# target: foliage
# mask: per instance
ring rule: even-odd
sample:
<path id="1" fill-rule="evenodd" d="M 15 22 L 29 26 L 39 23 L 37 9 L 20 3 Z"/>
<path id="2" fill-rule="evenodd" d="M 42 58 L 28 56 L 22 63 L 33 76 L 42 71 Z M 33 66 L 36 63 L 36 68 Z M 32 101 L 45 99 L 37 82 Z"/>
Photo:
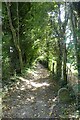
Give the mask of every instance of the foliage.
<path id="1" fill-rule="evenodd" d="M 2 13 L 3 19 L 3 74 L 4 72 L 3 80 L 6 77 L 7 80 L 7 77 L 16 74 L 21 74 L 21 68 L 23 72 L 25 68 L 26 69 L 27 69 L 32 66 L 35 62 L 39 61 L 43 61 L 43 64 L 47 63 L 47 68 L 54 73 L 54 71 L 58 81 L 62 79 L 66 81 L 67 77 L 66 76 L 67 72 L 66 71 L 66 64 L 67 62 L 75 66 L 75 69 L 77 69 L 77 65 L 78 61 L 76 59 L 76 53 L 74 35 L 73 28 L 71 24 L 71 19 L 73 19 L 68 16 L 69 14 L 70 6 L 68 6 L 72 4 L 64 3 L 59 3 L 55 2 L 51 3 L 34 3 L 29 2 L 25 4 L 24 2 L 22 2 L 17 3 L 10 3 L 8 4 L 2 3 L 3 9 Z M 11 17 L 12 25 L 16 35 L 16 46 L 15 44 L 13 35 L 11 29 L 9 20 L 10 18 Z M 20 55 L 22 58 L 23 68 L 20 67 Z M 79 37 L 79 26 L 75 31 L 77 36 Z M 8 13 L 10 9 L 10 13 L 11 15 L 10 17 Z M 53 67 L 53 62 L 55 63 L 54 66 L 54 70 Z M 69 40 L 68 44 L 67 45 L 67 40 Z M 67 33 L 67 29 L 69 33 L 68 35 Z M 69 39 L 73 38 L 72 39 L 72 40 Z"/>
<path id="2" fill-rule="evenodd" d="M 72 3 L 60 2 L 50 2 L 52 3 L 36 2 L 5 2 L 7 3 L 2 3 L 2 16 L 3 20 L 2 25 L 3 30 L 2 33 L 2 62 L 3 74 L 2 72 L 3 84 L 4 88 L 8 90 L 6 86 L 10 85 L 13 92 L 16 91 L 19 86 L 23 89 L 18 90 L 21 92 L 25 89 L 27 90 L 26 87 L 28 85 L 28 88 L 33 90 L 39 90 L 38 87 L 43 86 L 45 85 L 41 83 L 36 84 L 35 79 L 37 82 L 43 80 L 47 81 L 48 80 L 47 75 L 49 74 L 45 73 L 46 69 L 48 69 L 48 72 L 52 74 L 52 80 L 51 87 L 48 89 L 43 90 L 42 87 L 40 88 L 42 92 L 52 89 L 53 92 L 57 93 L 59 87 L 62 89 L 63 86 L 67 87 L 67 83 L 74 80 L 75 90 L 76 92 L 80 87 L 80 85 L 76 87 L 76 78 L 73 78 L 74 74 L 70 67 L 69 73 L 68 74 L 67 68 L 68 62 L 70 66 L 74 66 L 74 69 L 78 71 L 78 75 L 77 81 L 80 80 L 80 32 L 80 14 L 78 9 L 80 5 L 79 6 L 80 3 L 75 3 L 77 4 Z M 61 101 L 69 101 L 75 98 L 74 93 L 73 95 L 73 90 L 64 90 L 63 88 L 63 90 L 60 97 Z M 66 115 L 67 110 L 63 110 Z M 48 91 L 49 95 L 53 94 Z M 57 84 L 56 86 L 55 84 L 55 79 Z M 36 67 L 37 71 L 34 71 Z M 34 79 L 31 82 L 30 79 Z M 55 86 L 54 89 L 53 91 L 53 86 Z M 51 99 L 53 100 L 53 95 Z M 45 95 L 48 97 L 48 94 Z M 20 82 L 24 82 L 23 84 Z M 24 83 L 28 83 L 28 84 L 24 84 Z M 30 93 L 27 92 L 29 95 L 31 92 Z M 41 79 L 37 78 L 40 77 Z M 21 87 L 26 86 L 23 88 Z M 39 65 L 41 66 L 36 66 Z M 42 69 L 44 68 L 45 70 Z M 11 86 L 13 85 L 14 87 Z M 35 87 L 34 89 L 32 88 Z M 33 99 L 32 97 L 31 100 Z"/>

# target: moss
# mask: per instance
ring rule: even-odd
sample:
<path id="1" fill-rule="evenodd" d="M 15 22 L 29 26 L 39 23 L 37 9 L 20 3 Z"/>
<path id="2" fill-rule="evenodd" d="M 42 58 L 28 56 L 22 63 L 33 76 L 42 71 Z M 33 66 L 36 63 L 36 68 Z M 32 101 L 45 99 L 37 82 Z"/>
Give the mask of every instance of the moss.
<path id="1" fill-rule="evenodd" d="M 70 95 L 70 94 L 67 88 L 61 88 L 58 92 L 58 93 L 59 102 L 66 103 L 64 102 L 69 102 L 71 98 Z"/>

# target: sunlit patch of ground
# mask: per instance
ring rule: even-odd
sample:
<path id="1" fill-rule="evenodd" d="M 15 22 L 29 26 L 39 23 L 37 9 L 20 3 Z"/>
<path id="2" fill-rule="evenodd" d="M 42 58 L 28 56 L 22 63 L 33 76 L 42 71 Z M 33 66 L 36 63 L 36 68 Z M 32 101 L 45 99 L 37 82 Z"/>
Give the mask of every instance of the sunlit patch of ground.
<path id="1" fill-rule="evenodd" d="M 59 86 L 54 82 L 56 81 L 51 80 L 50 75 L 50 73 L 41 65 L 39 63 L 35 69 L 35 71 L 30 73 L 31 74 L 29 78 L 29 76 L 21 77 L 17 77 L 18 81 L 17 82 L 9 91 L 3 99 L 3 117 L 6 118 L 38 118 L 46 118 L 59 116 L 60 112 L 60 106 L 58 104 L 57 92 L 59 88 Z"/>

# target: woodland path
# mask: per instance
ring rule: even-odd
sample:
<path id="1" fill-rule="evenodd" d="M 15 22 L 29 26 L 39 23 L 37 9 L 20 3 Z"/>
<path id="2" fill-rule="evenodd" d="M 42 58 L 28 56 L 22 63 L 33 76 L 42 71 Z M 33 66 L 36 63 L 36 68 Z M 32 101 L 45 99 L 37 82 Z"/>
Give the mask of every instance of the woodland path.
<path id="1" fill-rule="evenodd" d="M 23 77 L 18 77 L 19 80 L 18 81 L 16 84 L 17 85 L 12 86 L 12 87 L 3 99 L 3 118 L 50 118 L 52 115 L 53 119 L 55 117 L 59 117 L 61 110 L 58 108 L 61 107 L 57 100 L 57 91 L 59 90 L 59 86 L 56 83 L 50 76 L 50 75 L 49 71 L 40 64 L 37 64 L 36 68 L 35 66 L 35 71 L 30 73 L 27 76 Z M 52 110 L 54 108 L 53 112 L 52 114 Z M 65 107 L 67 106 L 63 106 L 63 108 Z"/>

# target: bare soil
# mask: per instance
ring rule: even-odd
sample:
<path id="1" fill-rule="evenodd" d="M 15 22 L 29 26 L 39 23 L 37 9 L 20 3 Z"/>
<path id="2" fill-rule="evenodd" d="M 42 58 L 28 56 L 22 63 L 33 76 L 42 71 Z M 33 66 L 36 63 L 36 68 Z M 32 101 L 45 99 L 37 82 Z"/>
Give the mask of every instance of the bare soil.
<path id="1" fill-rule="evenodd" d="M 49 71 L 40 64 L 37 64 L 37 65 L 34 71 L 32 71 L 27 75 L 24 77 L 17 77 L 17 79 L 19 79 L 16 84 L 11 87 L 3 98 L 3 118 L 59 118 L 60 116 L 67 115 L 67 117 L 71 115 L 72 118 L 72 115 L 75 110 L 75 105 L 69 104 L 62 104 L 58 102 L 58 98 L 57 93 L 60 87 L 59 86 L 52 78 L 50 75 Z"/>

